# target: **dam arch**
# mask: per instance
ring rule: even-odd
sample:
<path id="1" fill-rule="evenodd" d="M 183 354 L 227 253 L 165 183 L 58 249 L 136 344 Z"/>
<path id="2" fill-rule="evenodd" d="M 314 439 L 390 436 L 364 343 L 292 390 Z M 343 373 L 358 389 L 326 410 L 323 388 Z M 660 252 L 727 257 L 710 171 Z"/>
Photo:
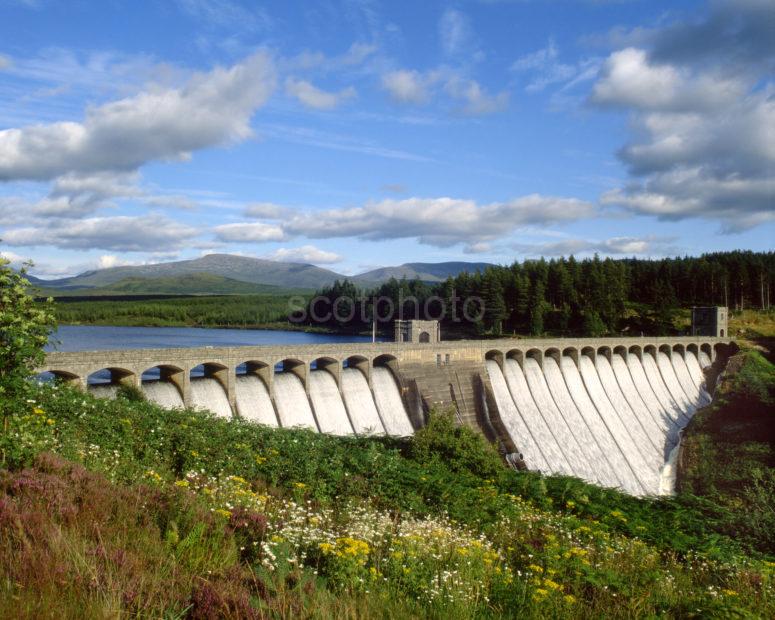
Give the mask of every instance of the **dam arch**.
<path id="1" fill-rule="evenodd" d="M 559 366 L 561 362 L 561 358 L 562 354 L 558 348 L 549 348 L 544 351 L 544 357 L 549 357 L 555 360 Z"/>
<path id="2" fill-rule="evenodd" d="M 308 390 L 308 381 L 309 365 L 302 360 L 295 358 L 287 358 L 279 361 L 273 366 L 275 379 L 278 374 L 285 372 L 289 372 L 297 376 L 301 381 L 303 386 Z"/>
<path id="3" fill-rule="evenodd" d="M 594 363 L 596 359 L 597 351 L 594 347 L 590 346 L 584 346 L 581 351 L 581 355 L 589 357 L 592 361 Z"/>
<path id="4" fill-rule="evenodd" d="M 76 386 L 85 386 L 85 378 L 76 373 L 51 367 L 50 369 L 40 370 L 36 375 L 36 379 L 42 382 L 46 382 L 50 380 Z M 46 376 L 50 374 L 50 378 Z"/>
<path id="5" fill-rule="evenodd" d="M 531 348 L 526 352 L 525 357 L 527 358 L 534 359 L 537 363 L 540 368 L 543 368 L 544 353 L 542 349 L 535 348 Z"/>
<path id="6" fill-rule="evenodd" d="M 606 357 L 610 364 L 612 360 L 612 350 L 610 346 L 602 346 L 597 348 L 597 356 L 601 356 Z"/>
<path id="7" fill-rule="evenodd" d="M 134 370 L 121 367 L 111 366 L 91 370 L 86 377 L 87 385 L 99 384 L 106 385 L 126 385 L 133 386 L 137 384 L 137 376 Z M 108 375 L 107 380 L 94 380 L 102 378 L 97 375 L 106 371 Z"/>
<path id="8" fill-rule="evenodd" d="M 326 356 L 317 358 L 310 363 L 310 371 L 311 369 L 326 371 L 334 377 L 337 387 L 340 387 L 341 383 L 341 364 L 339 360 L 331 357 L 324 357 Z"/>
<path id="9" fill-rule="evenodd" d="M 506 359 L 510 359 L 515 360 L 522 368 L 524 359 L 524 351 L 521 349 L 512 349 L 506 354 Z M 502 362 L 503 358 L 501 358 L 501 368 L 503 368 Z M 495 359 L 495 362 L 499 360 L 495 358 L 488 358 L 491 359 Z"/>
<path id="10" fill-rule="evenodd" d="M 642 363 L 643 357 L 643 350 L 641 346 L 637 345 L 631 345 L 628 350 L 627 353 L 635 355 Z"/>
<path id="11" fill-rule="evenodd" d="M 364 376 L 369 384 L 371 384 L 371 364 L 369 358 L 361 355 L 351 355 L 344 360 L 342 364 L 342 370 L 349 368 L 359 370 Z"/>
<path id="12" fill-rule="evenodd" d="M 573 360 L 574 364 L 578 367 L 579 361 L 579 350 L 575 347 L 568 347 L 562 350 L 562 357 L 568 357 Z"/>
<path id="13" fill-rule="evenodd" d="M 140 388 L 148 400 L 165 407 L 181 407 L 191 404 L 190 383 L 190 374 L 182 367 L 161 363 L 148 366 L 139 374 L 140 382 Z"/>

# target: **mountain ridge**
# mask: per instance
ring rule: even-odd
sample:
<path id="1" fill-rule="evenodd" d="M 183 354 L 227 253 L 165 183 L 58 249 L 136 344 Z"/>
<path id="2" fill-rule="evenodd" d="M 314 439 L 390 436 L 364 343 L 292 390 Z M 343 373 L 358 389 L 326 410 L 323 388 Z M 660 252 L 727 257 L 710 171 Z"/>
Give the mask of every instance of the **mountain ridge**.
<path id="1" fill-rule="evenodd" d="M 87 271 L 75 276 L 53 280 L 45 280 L 32 276 L 31 281 L 35 286 L 58 290 L 88 290 L 125 288 L 134 291 L 152 289 L 156 292 L 165 292 L 165 280 L 169 289 L 184 288 L 190 292 L 209 292 L 212 287 L 218 290 L 232 289 L 236 292 L 244 288 L 240 284 L 277 287 L 278 292 L 282 289 L 316 289 L 333 284 L 337 280 L 348 279 L 362 286 L 376 286 L 392 277 L 412 279 L 416 278 L 428 282 L 440 282 L 451 276 L 455 276 L 464 271 L 471 273 L 485 269 L 490 263 L 470 263 L 459 261 L 436 263 L 406 263 L 402 265 L 378 268 L 353 276 L 349 276 L 310 264 L 285 262 L 227 254 L 211 254 L 196 259 L 132 266 L 120 266 Z M 188 286 L 179 285 L 173 280 L 187 278 Z"/>

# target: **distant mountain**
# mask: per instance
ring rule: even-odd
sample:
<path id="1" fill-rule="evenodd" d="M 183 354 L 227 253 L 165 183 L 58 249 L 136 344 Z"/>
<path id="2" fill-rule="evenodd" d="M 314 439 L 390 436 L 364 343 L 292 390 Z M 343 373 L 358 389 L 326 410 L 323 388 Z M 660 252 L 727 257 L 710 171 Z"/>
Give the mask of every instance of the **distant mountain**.
<path id="1" fill-rule="evenodd" d="M 313 289 L 330 284 L 342 276 L 332 271 L 307 264 L 289 263 L 224 254 L 212 254 L 197 259 L 138 266 L 125 266 L 89 271 L 74 277 L 51 281 L 41 281 L 36 284 L 51 288 L 72 287 L 104 287 L 128 278 L 177 278 L 194 274 L 210 274 L 236 281 L 295 289 L 302 288 Z"/>
<path id="2" fill-rule="evenodd" d="M 395 267 L 386 267 L 377 269 L 360 274 L 351 279 L 358 283 L 384 282 L 392 277 L 398 279 L 405 278 L 409 280 L 416 278 L 426 282 L 439 282 L 458 275 L 463 272 L 474 273 L 485 269 L 494 265 L 488 263 L 459 262 L 425 263 L 408 263 Z"/>
<path id="3" fill-rule="evenodd" d="M 30 279 L 32 284 L 43 289 L 42 294 L 112 295 L 151 294 L 242 294 L 304 289 L 314 290 L 330 285 L 336 280 L 350 279 L 362 287 L 375 286 L 393 277 L 412 279 L 418 278 L 426 282 L 439 282 L 463 272 L 477 272 L 489 267 L 489 263 L 446 262 L 440 263 L 409 263 L 396 267 L 387 267 L 373 270 L 351 277 L 309 264 L 290 263 L 224 254 L 213 254 L 196 259 L 137 266 L 124 266 L 88 271 L 76 276 L 57 280 Z"/>
<path id="4" fill-rule="evenodd" d="M 166 295 L 220 295 L 281 293 L 285 289 L 271 285 L 249 283 L 206 273 L 196 273 L 177 276 L 150 278 L 131 276 L 101 287 L 81 288 L 63 287 L 57 288 L 45 287 L 45 282 L 38 279 L 36 286 L 41 287 L 41 281 L 44 285 L 40 290 L 40 295 L 50 295 L 55 297 L 65 295 L 94 296 L 149 295 L 161 294 Z"/>

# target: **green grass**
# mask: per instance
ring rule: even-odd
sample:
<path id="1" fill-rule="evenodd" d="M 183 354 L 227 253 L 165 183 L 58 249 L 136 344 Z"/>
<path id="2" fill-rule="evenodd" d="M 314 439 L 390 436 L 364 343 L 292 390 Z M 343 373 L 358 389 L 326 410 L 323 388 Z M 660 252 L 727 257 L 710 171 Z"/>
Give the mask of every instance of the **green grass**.
<path id="1" fill-rule="evenodd" d="M 157 617 L 206 616 L 246 617 L 250 609 L 260 609 L 271 617 L 562 617 L 771 616 L 775 613 L 772 557 L 761 556 L 762 540 L 730 533 L 729 526 L 737 518 L 734 507 L 684 494 L 672 499 L 639 499 L 563 477 L 546 477 L 508 469 L 482 437 L 439 413 L 412 440 L 337 438 L 299 430 L 270 429 L 248 423 L 218 419 L 198 411 L 165 411 L 128 392 L 115 401 L 101 401 L 65 387 L 40 387 L 34 397 L 8 413 L 1 449 L 6 470 L 0 486 L 0 515 L 17 514 L 0 548 L 2 601 L 14 601 L 0 611 L 23 610 L 28 617 L 39 616 L 46 604 L 67 610 L 59 616 L 141 615 Z M 127 553 L 128 570 L 113 558 Z M 54 573 L 62 577 L 50 583 L 40 576 Z M 91 491 L 79 490 L 84 479 Z"/>

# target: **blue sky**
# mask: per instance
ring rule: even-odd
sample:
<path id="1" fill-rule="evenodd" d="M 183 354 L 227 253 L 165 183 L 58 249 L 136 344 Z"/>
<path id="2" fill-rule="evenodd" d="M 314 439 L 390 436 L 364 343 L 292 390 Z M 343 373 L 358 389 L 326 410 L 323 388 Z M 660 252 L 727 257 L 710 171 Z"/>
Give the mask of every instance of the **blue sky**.
<path id="1" fill-rule="evenodd" d="M 347 274 L 410 261 L 474 260 L 501 263 L 543 255 L 663 256 L 739 248 L 771 251 L 775 232 L 775 1 L 763 0 L 665 2 L 584 0 L 419 2 L 355 0 L 244 2 L 229 0 L 109 1 L 0 0 L 0 252 L 15 262 L 32 257 L 37 275 L 53 278 L 99 267 L 191 258 L 215 251 L 313 263 Z"/>

